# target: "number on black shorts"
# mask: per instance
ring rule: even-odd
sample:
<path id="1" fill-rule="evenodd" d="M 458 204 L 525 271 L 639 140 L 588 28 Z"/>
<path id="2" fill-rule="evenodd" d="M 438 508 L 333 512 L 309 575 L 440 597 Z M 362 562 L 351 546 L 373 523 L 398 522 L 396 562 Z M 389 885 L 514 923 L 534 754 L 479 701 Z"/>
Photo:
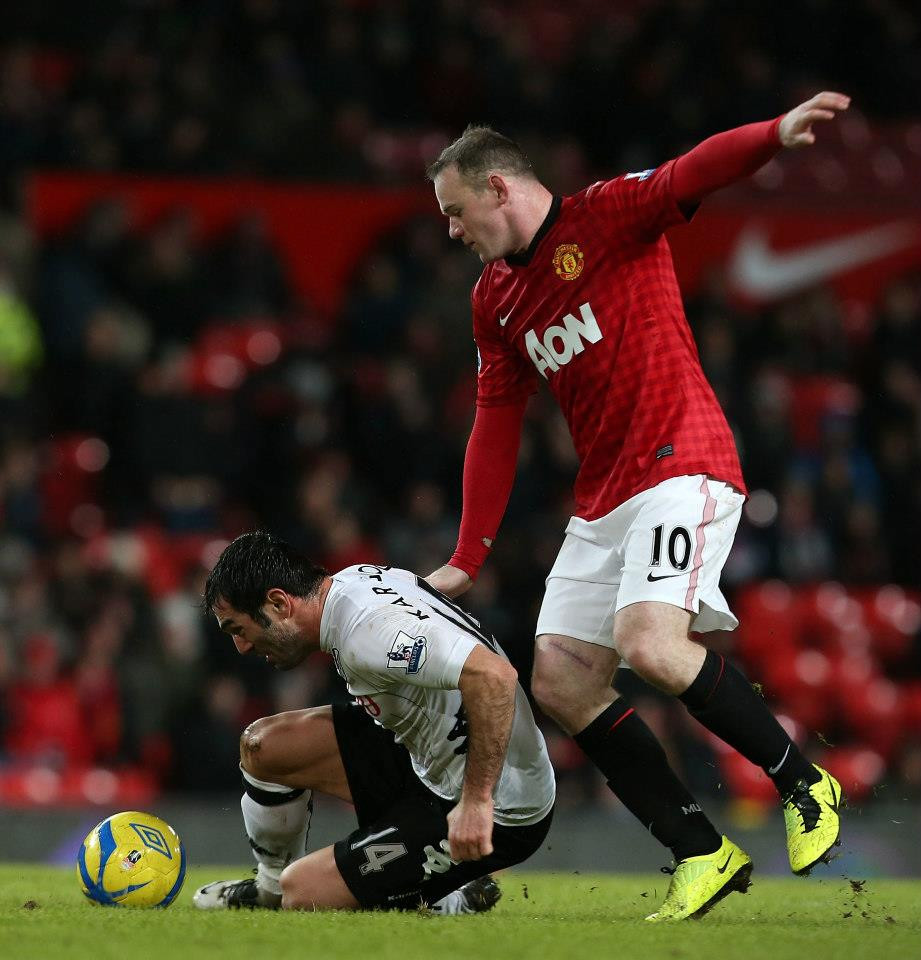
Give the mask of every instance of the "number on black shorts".
<path id="1" fill-rule="evenodd" d="M 368 845 L 364 849 L 367 859 L 367 863 L 360 865 L 360 871 L 363 876 L 373 872 L 381 872 L 386 864 L 407 854 L 407 847 L 402 843 L 381 843 Z"/>

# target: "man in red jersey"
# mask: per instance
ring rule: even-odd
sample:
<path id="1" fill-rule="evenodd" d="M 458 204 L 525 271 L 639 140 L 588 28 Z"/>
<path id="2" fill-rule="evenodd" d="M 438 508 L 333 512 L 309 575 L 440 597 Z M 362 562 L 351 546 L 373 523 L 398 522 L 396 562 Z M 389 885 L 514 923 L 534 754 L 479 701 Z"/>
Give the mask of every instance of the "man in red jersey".
<path id="1" fill-rule="evenodd" d="M 678 919 L 702 914 L 733 890 L 746 891 L 753 864 L 742 849 L 718 833 L 672 770 L 652 732 L 610 684 L 621 660 L 654 686 L 679 697 L 701 723 L 767 772 L 783 800 L 791 869 L 800 875 L 827 858 L 839 837 L 840 786 L 827 772 L 809 763 L 734 665 L 689 639 L 690 630 L 733 629 L 737 624 L 719 589 L 719 576 L 738 526 L 745 490 L 733 437 L 698 361 L 663 230 L 688 220 L 705 195 L 755 172 L 782 147 L 797 148 L 814 143 L 813 125 L 848 108 L 849 97 L 824 91 L 779 118 L 717 134 L 662 166 L 594 184 L 572 196 L 555 197 L 538 181 L 518 145 L 487 127 L 470 127 L 433 162 L 428 172 L 451 237 L 463 241 L 486 265 L 472 295 L 474 333 L 479 359 L 477 409 L 464 466 L 464 503 L 458 545 L 450 561 L 427 579 L 451 598 L 468 589 L 493 544 L 513 483 L 524 408 L 543 379 L 562 407 L 580 459 L 573 516 L 547 586 L 538 621 L 532 692 L 543 710 L 572 735 L 627 807 L 674 855 L 676 867 L 666 900 L 650 920 Z"/>

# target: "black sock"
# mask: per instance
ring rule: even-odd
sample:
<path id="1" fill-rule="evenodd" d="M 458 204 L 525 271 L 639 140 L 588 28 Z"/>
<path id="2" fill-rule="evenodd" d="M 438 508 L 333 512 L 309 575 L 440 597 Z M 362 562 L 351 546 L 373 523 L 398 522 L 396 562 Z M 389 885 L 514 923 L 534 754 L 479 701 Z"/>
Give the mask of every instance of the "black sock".
<path id="1" fill-rule="evenodd" d="M 670 768 L 664 751 L 652 732 L 631 706 L 621 697 L 603 711 L 591 724 L 574 737 L 575 741 L 605 776 L 609 787 L 657 840 L 671 849 L 677 862 L 689 857 L 715 852 L 721 844 L 721 838 L 696 801 Z"/>
<path id="2" fill-rule="evenodd" d="M 814 784 L 821 776 L 803 755 L 770 711 L 762 698 L 738 670 L 721 655 L 708 651 L 700 672 L 688 689 L 679 697 L 698 721 L 753 763 L 763 768 L 783 797 L 788 796 L 800 778 Z"/>

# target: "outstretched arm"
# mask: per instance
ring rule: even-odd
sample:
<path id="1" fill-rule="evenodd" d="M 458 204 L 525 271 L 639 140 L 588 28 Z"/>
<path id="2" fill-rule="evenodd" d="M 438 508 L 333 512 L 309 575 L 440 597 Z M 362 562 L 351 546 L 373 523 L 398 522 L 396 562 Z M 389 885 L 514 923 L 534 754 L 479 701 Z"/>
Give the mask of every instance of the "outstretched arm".
<path id="1" fill-rule="evenodd" d="M 826 91 L 820 93 L 793 109 L 782 117 L 778 129 L 778 134 L 781 144 L 785 147 L 794 149 L 814 144 L 816 138 L 811 128 L 815 122 L 834 119 L 838 111 L 848 110 L 851 98 L 844 94 Z"/>
<path id="2" fill-rule="evenodd" d="M 464 666 L 459 682 L 467 723 L 467 753 L 464 781 L 460 801 L 448 814 L 448 839 L 452 858 L 459 861 L 478 860 L 492 853 L 493 809 L 493 791 L 502 771 L 515 712 L 517 673 L 508 661 L 483 646 L 478 646 L 470 654 Z"/>
<path id="3" fill-rule="evenodd" d="M 794 149 L 815 143 L 813 123 L 830 120 L 849 106 L 850 98 L 843 94 L 825 91 L 816 95 L 775 120 L 751 124 L 721 133 L 707 139 L 675 160 L 672 184 L 676 199 L 683 206 L 694 206 L 710 193 L 735 181 L 750 176 L 768 161 L 782 147 Z"/>
<path id="4" fill-rule="evenodd" d="M 449 563 L 430 574 L 426 580 L 446 596 L 454 598 L 470 588 L 491 547 L 507 505 L 515 475 L 523 416 L 527 401 L 523 400 L 519 403 L 478 407 L 465 456 L 463 478 L 463 505 L 458 544 Z"/>

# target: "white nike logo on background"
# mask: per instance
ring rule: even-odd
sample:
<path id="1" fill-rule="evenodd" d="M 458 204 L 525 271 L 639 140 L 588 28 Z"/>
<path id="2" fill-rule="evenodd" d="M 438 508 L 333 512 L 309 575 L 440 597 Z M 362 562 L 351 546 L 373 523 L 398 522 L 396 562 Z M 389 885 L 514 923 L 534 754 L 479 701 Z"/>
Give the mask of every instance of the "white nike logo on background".
<path id="1" fill-rule="evenodd" d="M 498 321 L 500 326 L 504 327 L 509 319 L 511 315 L 511 310 L 505 317 L 499 316 Z"/>
<path id="2" fill-rule="evenodd" d="M 747 228 L 740 235 L 728 269 L 735 287 L 744 294 L 763 299 L 775 298 L 791 294 L 854 268 L 868 264 L 911 245 L 919 240 L 919 230 L 913 223 L 894 222 L 853 233 L 837 238 L 778 252 L 773 250 L 763 229 L 756 227 Z"/>

